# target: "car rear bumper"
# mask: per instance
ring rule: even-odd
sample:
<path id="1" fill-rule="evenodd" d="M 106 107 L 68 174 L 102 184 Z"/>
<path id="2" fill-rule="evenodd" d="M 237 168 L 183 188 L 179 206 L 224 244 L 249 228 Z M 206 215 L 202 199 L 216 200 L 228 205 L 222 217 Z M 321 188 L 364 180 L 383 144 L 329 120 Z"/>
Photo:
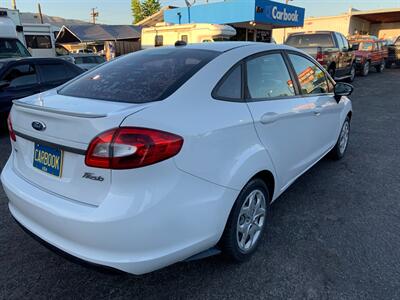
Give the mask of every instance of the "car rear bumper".
<path id="1" fill-rule="evenodd" d="M 24 227 L 42 240 L 71 255 L 88 262 L 113 268 L 135 274 L 147 273 L 190 257 L 215 245 L 221 236 L 232 205 L 239 192 L 225 188 L 179 171 L 179 182 L 173 193 L 166 191 L 160 199 L 150 199 L 153 195 L 148 195 L 151 206 L 143 209 L 136 209 L 133 202 L 122 202 L 111 195 L 99 206 L 92 206 L 67 199 L 43 190 L 27 181 L 15 172 L 9 160 L 2 172 L 1 179 L 5 191 L 9 199 L 9 209 L 14 218 Z"/>

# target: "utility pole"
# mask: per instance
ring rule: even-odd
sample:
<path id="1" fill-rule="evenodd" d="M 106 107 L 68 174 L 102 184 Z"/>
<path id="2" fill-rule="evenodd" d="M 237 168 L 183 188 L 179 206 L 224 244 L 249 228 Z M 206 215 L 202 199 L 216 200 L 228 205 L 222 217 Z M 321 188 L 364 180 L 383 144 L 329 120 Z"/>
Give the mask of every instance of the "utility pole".
<path id="1" fill-rule="evenodd" d="M 91 15 L 92 19 L 92 23 L 95 24 L 96 24 L 96 18 L 100 17 L 99 16 L 99 12 L 95 10 L 97 9 L 96 8 L 92 8 L 92 11 L 90 15 Z"/>
<path id="2" fill-rule="evenodd" d="M 283 43 L 285 43 L 286 39 L 286 27 L 284 27 L 284 32 L 283 36 L 284 34 L 283 39 Z M 285 0 L 285 4 L 288 5 L 289 1 L 294 1 L 292 0 Z"/>
<path id="3" fill-rule="evenodd" d="M 38 5 L 38 12 L 41 24 L 45 23 L 43 21 L 43 17 L 41 9 L 41 6 L 39 2 Z"/>
<path id="4" fill-rule="evenodd" d="M 16 4 L 16 0 L 12 0 L 12 7 L 13 9 L 17 9 Z"/>

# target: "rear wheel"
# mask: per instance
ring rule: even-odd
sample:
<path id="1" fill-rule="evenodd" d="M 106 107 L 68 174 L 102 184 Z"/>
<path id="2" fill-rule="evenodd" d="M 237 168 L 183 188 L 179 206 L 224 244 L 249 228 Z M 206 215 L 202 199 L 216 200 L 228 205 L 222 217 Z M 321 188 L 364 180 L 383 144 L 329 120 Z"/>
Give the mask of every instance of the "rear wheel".
<path id="1" fill-rule="evenodd" d="M 381 64 L 375 67 L 377 72 L 379 73 L 383 72 L 383 71 L 385 67 L 385 62 L 383 61 L 380 63 Z"/>
<path id="2" fill-rule="evenodd" d="M 338 160 L 342 159 L 344 156 L 347 149 L 349 139 L 350 131 L 350 118 L 346 117 L 345 121 L 343 124 L 339 137 L 335 146 L 331 151 L 330 154 L 333 159 Z"/>
<path id="3" fill-rule="evenodd" d="M 256 250 L 259 244 L 265 229 L 268 217 L 270 199 L 268 189 L 264 182 L 260 179 L 253 179 L 246 185 L 240 193 L 233 207 L 229 217 L 222 237 L 220 243 L 221 248 L 225 256 L 230 259 L 239 262 L 248 260 Z"/>
<path id="4" fill-rule="evenodd" d="M 353 82 L 355 78 L 356 74 L 356 68 L 355 64 L 353 64 L 350 71 L 350 75 L 347 81 L 349 82 Z"/>
<path id="5" fill-rule="evenodd" d="M 368 76 L 370 69 L 370 63 L 368 60 L 364 65 L 362 70 L 361 72 L 362 76 Z"/>
<path id="6" fill-rule="evenodd" d="M 385 62 L 385 66 L 388 70 L 389 69 L 392 67 L 392 62 L 391 62 L 387 60 Z"/>

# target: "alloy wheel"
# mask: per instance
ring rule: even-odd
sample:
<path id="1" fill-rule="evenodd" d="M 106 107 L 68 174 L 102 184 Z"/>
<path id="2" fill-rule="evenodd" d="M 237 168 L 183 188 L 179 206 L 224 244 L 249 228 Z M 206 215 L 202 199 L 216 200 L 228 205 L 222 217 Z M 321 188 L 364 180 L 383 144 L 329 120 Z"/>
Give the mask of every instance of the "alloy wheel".
<path id="1" fill-rule="evenodd" d="M 238 216 L 237 225 L 237 240 L 238 246 L 241 251 L 245 253 L 250 252 L 257 243 L 263 228 L 265 222 L 266 214 L 266 201 L 264 193 L 259 190 L 253 190 L 247 197 L 243 203 L 240 212 Z"/>
<path id="2" fill-rule="evenodd" d="M 346 121 L 343 126 L 342 129 L 339 139 L 339 150 L 342 155 L 345 151 L 347 147 L 349 138 L 350 129 L 350 125 L 348 121 Z"/>
<path id="3" fill-rule="evenodd" d="M 370 64 L 371 63 L 367 62 L 364 64 L 363 71 L 363 75 L 366 76 L 369 74 Z"/>

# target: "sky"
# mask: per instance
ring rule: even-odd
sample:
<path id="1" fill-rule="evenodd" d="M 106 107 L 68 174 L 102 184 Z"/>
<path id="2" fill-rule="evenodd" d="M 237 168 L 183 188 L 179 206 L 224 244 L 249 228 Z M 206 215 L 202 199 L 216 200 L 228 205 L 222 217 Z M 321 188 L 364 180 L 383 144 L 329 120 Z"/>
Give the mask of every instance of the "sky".
<path id="1" fill-rule="evenodd" d="M 37 12 L 37 2 L 41 4 L 43 13 L 47 15 L 61 17 L 71 19 L 78 19 L 86 21 L 90 21 L 90 13 L 92 8 L 96 8 L 99 12 L 98 22 L 108 24 L 131 24 L 133 20 L 130 8 L 130 0 L 16 0 L 18 9 L 23 12 Z M 347 11 L 351 7 L 362 10 L 388 8 L 400 8 L 400 0 L 339 0 L 335 1 L 323 0 L 292 0 L 290 4 L 306 8 L 306 17 L 317 16 L 336 15 Z M 184 0 L 161 0 L 162 5 L 185 6 Z M 11 7 L 11 0 L 0 0 L 0 7 Z M 209 0 L 209 2 L 217 2 L 223 0 Z M 197 3 L 202 3 L 206 0 L 197 0 Z M 282 0 L 274 0 L 277 2 L 285 2 Z M 248 0 L 239 0 L 243 2 Z"/>

